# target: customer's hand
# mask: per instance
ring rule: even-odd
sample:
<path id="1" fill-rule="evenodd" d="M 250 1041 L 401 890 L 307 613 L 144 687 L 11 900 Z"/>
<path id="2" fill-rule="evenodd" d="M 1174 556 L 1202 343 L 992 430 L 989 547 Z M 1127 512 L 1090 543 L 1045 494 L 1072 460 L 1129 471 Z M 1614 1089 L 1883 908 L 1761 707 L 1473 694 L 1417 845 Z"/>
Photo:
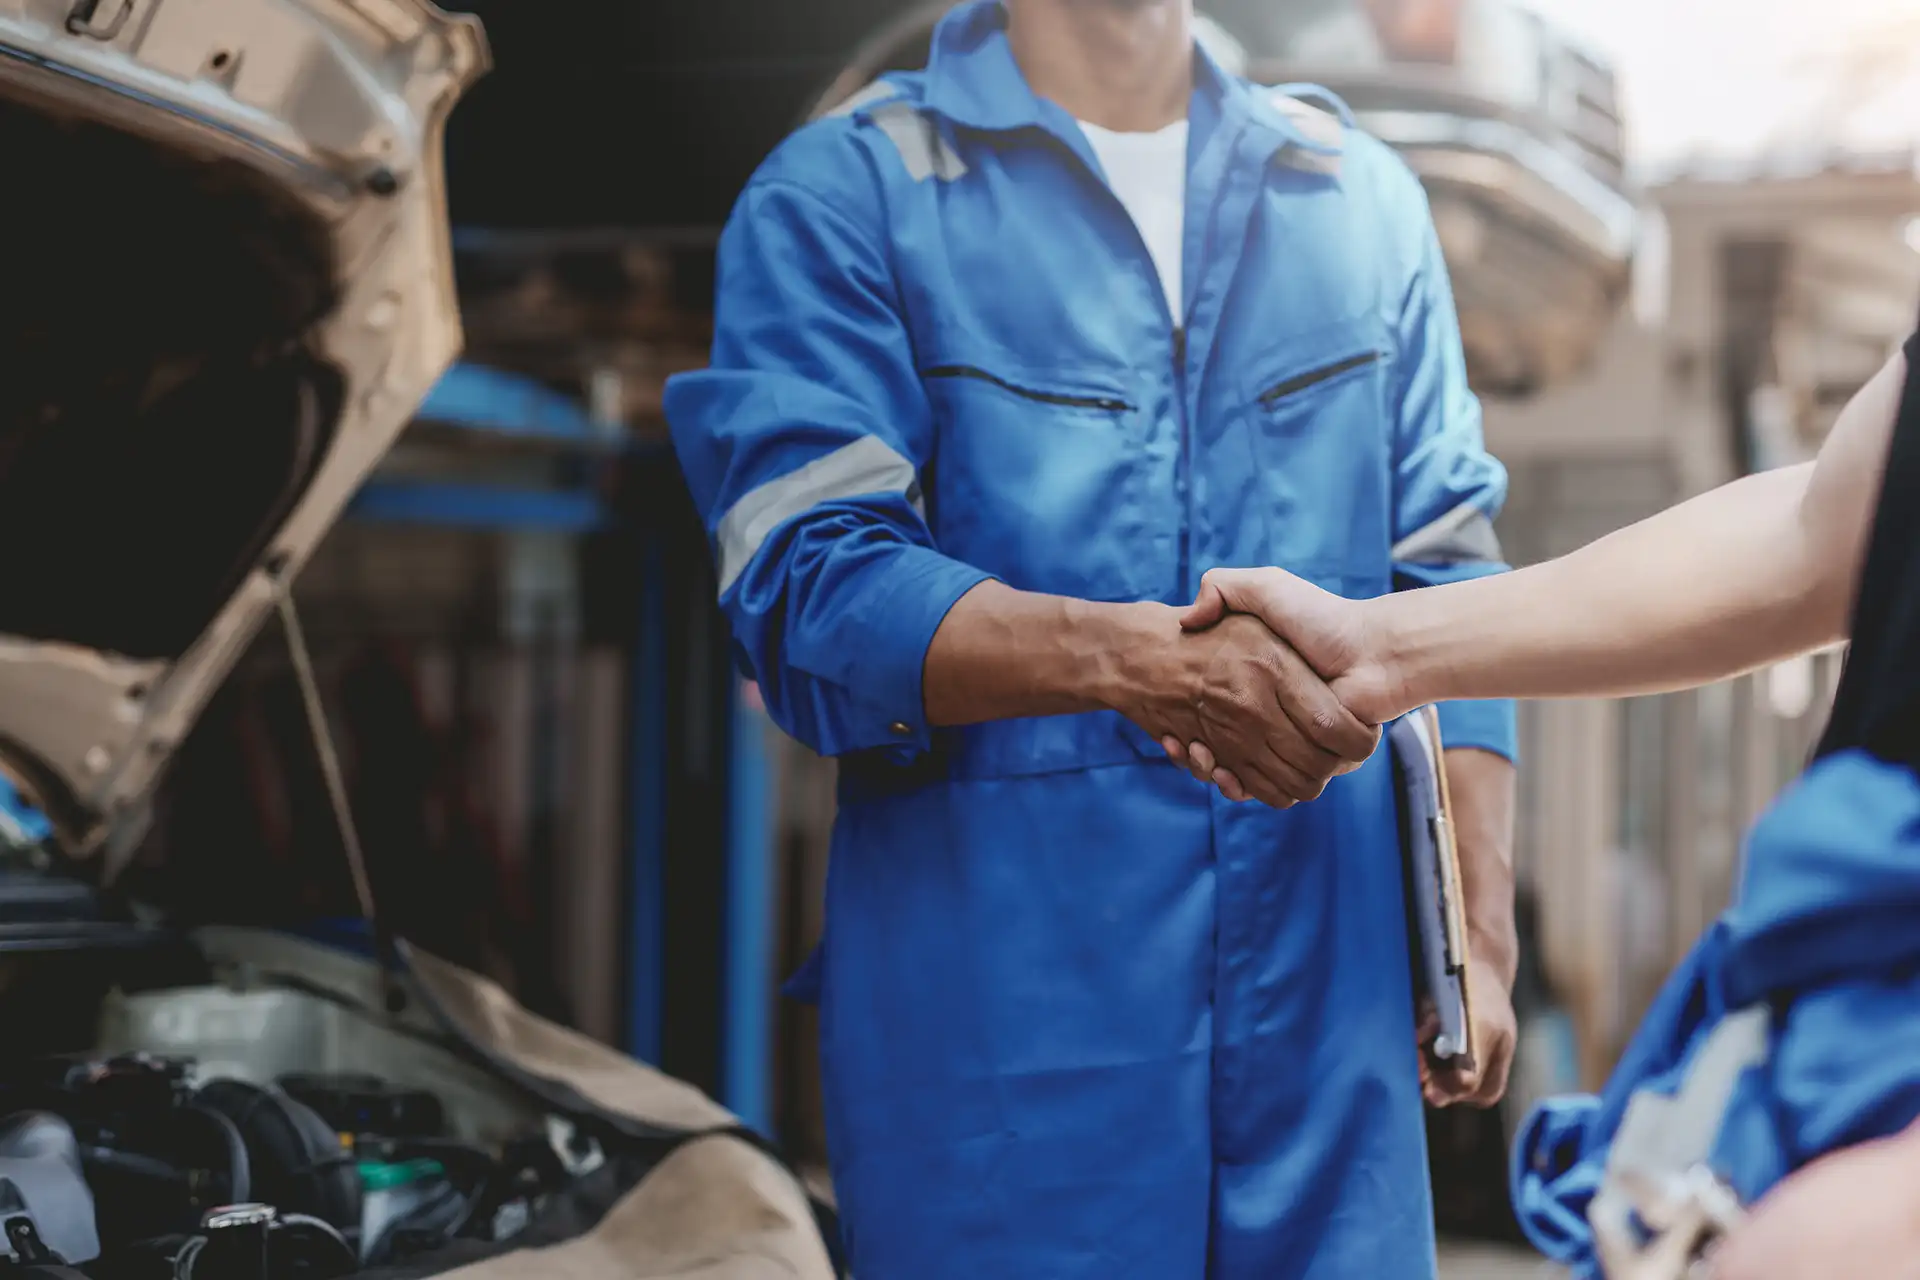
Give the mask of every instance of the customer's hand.
<path id="1" fill-rule="evenodd" d="M 1279 808 L 1318 797 L 1330 778 L 1371 754 L 1379 731 L 1351 714 L 1309 665 L 1255 617 L 1235 614 L 1202 631 L 1184 632 L 1169 619 L 1170 632 L 1162 641 L 1128 657 L 1131 669 L 1116 708 L 1161 741 L 1205 741 L 1222 768 L 1232 772 L 1242 796 Z"/>
<path id="2" fill-rule="evenodd" d="M 1848 1149 L 1817 1161 L 1786 1179 L 1756 1205 L 1750 1217 L 1714 1250 L 1706 1271 L 1711 1280 L 1913 1280 L 1920 1275 L 1920 1128 L 1897 1137 Z"/>
<path id="3" fill-rule="evenodd" d="M 1222 619 L 1236 613 L 1254 615 L 1295 649 L 1329 685 L 1347 709 L 1364 724 L 1378 725 L 1407 709 L 1396 705 L 1398 690 L 1379 639 L 1370 626 L 1366 604 L 1335 596 L 1285 571 L 1270 569 L 1212 570 L 1204 576 L 1199 597 L 1182 618 L 1183 627 L 1198 631 L 1218 625 Z M 1231 799 L 1246 800 L 1251 790 L 1206 738 L 1182 740 L 1167 735 L 1161 743 L 1173 759 L 1189 768 L 1196 777 L 1214 782 Z M 1349 767 L 1366 758 L 1362 756 L 1342 762 Z M 1367 744 L 1368 755 L 1378 738 Z"/>

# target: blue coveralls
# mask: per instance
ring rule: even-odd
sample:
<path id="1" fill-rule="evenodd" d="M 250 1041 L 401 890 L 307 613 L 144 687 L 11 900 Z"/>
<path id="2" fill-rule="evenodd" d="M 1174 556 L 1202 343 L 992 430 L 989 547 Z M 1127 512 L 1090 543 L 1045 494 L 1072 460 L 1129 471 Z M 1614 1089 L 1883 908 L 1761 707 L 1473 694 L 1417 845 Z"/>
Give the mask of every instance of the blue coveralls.
<path id="1" fill-rule="evenodd" d="M 746 189 L 721 242 L 713 367 L 672 381 L 666 410 L 692 490 L 711 528 L 738 654 L 783 730 L 842 763 L 819 971 L 828 1140 L 853 1269 L 860 1280 L 1290 1280 L 1294 1277 L 1393 1280 L 1430 1275 L 1434 1256 L 1390 770 L 1379 758 L 1291 812 L 1230 804 L 1171 764 L 1146 733 L 1106 712 L 930 731 L 922 707 L 923 654 L 951 605 L 982 580 L 1097 601 L 1189 602 L 1208 567 L 1278 564 L 1351 597 L 1500 570 L 1490 521 L 1504 495 L 1504 470 L 1484 452 L 1444 269 L 1420 185 L 1394 155 L 1334 114 L 1230 78 L 1201 53 L 1192 103 L 1184 315 L 1171 316 L 1147 249 L 1073 120 L 1029 90 L 1011 54 L 998 0 L 974 0 L 942 21 L 926 73 L 891 77 L 780 146 Z M 1511 705 L 1444 707 L 1448 744 L 1512 753 Z"/>

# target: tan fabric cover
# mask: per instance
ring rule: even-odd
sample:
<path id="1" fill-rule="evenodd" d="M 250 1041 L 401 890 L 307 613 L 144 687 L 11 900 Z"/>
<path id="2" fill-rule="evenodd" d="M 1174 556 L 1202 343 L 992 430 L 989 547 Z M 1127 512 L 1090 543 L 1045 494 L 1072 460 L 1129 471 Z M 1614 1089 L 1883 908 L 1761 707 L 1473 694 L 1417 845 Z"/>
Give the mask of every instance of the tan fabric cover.
<path id="1" fill-rule="evenodd" d="M 522 1250 L 448 1273 L 460 1280 L 829 1280 L 834 1276 L 802 1187 L 783 1166 L 748 1143 L 725 1136 L 699 1139 L 679 1148 L 620 1202 L 591 1233 L 553 1248 Z M 696 1090 L 588 1038 L 534 1016 L 493 983 L 415 950 L 410 955 L 415 974 L 471 1040 L 533 1075 L 568 1085 L 599 1108 L 645 1122 L 681 1129 L 704 1129 L 737 1124 L 736 1117 Z"/>

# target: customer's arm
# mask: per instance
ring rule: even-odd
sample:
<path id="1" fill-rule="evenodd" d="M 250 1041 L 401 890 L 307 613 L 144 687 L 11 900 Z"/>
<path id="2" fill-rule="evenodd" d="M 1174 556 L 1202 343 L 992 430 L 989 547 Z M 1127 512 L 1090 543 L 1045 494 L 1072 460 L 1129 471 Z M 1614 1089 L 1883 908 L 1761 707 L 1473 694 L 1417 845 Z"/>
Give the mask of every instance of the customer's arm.
<path id="1" fill-rule="evenodd" d="M 920 490 L 935 432 L 893 282 L 868 158 L 845 133 L 816 129 L 788 144 L 748 189 L 722 237 L 712 366 L 672 380 L 665 405 L 678 455 L 715 544 L 721 597 L 741 664 L 758 681 L 772 717 L 788 733 L 826 755 L 889 747 L 905 757 L 929 749 L 934 726 L 1113 707 L 1154 728 L 1204 728 L 1209 704 L 1249 770 L 1271 779 L 1281 754 L 1310 758 L 1331 748 L 1365 752 L 1375 735 L 1343 709 L 1302 662 L 1254 621 L 1202 643 L 1181 631 L 1175 609 L 1154 605 L 1096 605 L 1014 591 L 937 549 Z M 1252 691 L 1240 706 L 1231 690 Z"/>
<path id="2" fill-rule="evenodd" d="M 1825 1157 L 1792 1174 L 1760 1200 L 1749 1217 L 1711 1255 L 1705 1273 L 1712 1280 L 1912 1280 L 1920 1265 L 1920 1125 L 1892 1138 L 1852 1147 Z"/>
<path id="3" fill-rule="evenodd" d="M 1741 479 L 1609 536 L 1567 556 L 1514 573 L 1359 603 L 1342 601 L 1276 569 L 1213 573 L 1187 623 L 1203 627 L 1228 609 L 1261 616 L 1327 676 L 1359 716 L 1378 723 L 1427 702 L 1450 698 L 1620 696 L 1688 687 L 1717 680 L 1844 639 L 1858 570 L 1905 378 L 1905 359 L 1897 355 L 1846 407 L 1815 462 Z"/>

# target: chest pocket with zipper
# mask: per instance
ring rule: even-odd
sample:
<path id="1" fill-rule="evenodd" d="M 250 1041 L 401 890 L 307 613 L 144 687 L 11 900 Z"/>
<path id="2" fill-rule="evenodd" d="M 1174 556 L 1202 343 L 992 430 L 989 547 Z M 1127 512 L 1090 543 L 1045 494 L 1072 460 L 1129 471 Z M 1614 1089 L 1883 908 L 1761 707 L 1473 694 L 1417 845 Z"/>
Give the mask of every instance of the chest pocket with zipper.
<path id="1" fill-rule="evenodd" d="M 1106 601 L 1166 598 L 1176 573 L 1178 514 L 1173 491 L 1178 444 L 1166 390 L 1122 374 L 1059 373 L 947 360 L 930 363 L 922 375 L 935 416 L 937 438 L 929 514 L 942 551 L 997 576 L 1014 588 Z"/>
<path id="2" fill-rule="evenodd" d="M 1357 595 L 1385 590 L 1390 573 L 1393 437 L 1389 397 L 1391 356 L 1383 342 L 1355 333 L 1329 336 L 1308 349 L 1296 342 L 1275 358 L 1258 365 L 1244 384 L 1247 424 L 1260 477 L 1261 507 L 1266 523 L 1266 559 L 1327 588 Z"/>

